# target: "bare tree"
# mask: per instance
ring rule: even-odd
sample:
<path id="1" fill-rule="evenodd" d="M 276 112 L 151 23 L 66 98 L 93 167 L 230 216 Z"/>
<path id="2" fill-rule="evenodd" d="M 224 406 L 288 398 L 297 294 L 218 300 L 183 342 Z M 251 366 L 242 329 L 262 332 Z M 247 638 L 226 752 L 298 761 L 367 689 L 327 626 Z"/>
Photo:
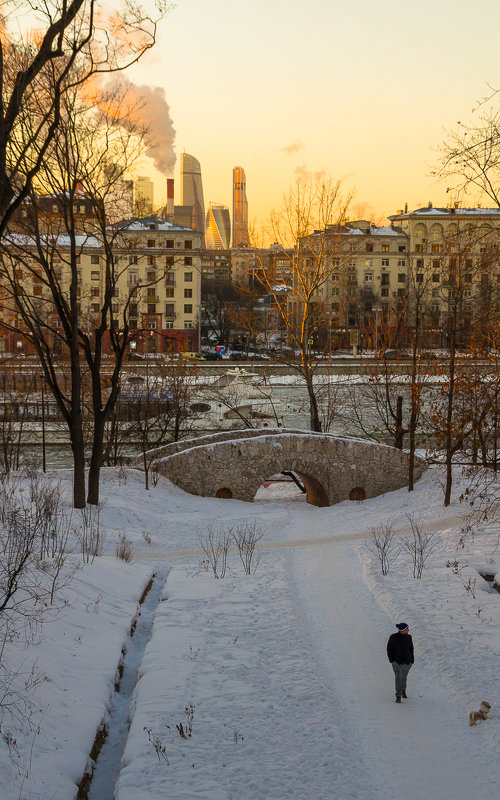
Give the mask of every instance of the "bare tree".
<path id="1" fill-rule="evenodd" d="M 421 523 L 413 515 L 408 515 L 408 519 L 411 529 L 411 536 L 402 539 L 403 548 L 410 554 L 412 560 L 414 578 L 420 579 L 428 559 L 437 545 L 436 531 L 429 533 L 422 531 Z"/>
<path id="2" fill-rule="evenodd" d="M 74 463 L 74 506 L 80 508 L 85 505 L 84 442 L 82 395 L 84 370 L 88 374 L 92 428 L 92 446 L 87 501 L 96 504 L 99 499 L 99 474 L 102 461 L 105 429 L 119 395 L 119 375 L 130 340 L 128 313 L 135 286 L 122 301 L 120 321 L 115 296 L 121 273 L 114 250 L 117 244 L 122 245 L 120 228 L 110 226 L 110 217 L 119 211 L 125 173 L 144 151 L 144 128 L 124 119 L 132 112 L 126 90 L 113 88 L 100 96 L 100 107 L 96 107 L 94 99 L 83 98 L 77 85 L 63 97 L 60 123 L 47 150 L 47 157 L 39 171 L 39 178 L 53 193 L 48 199 L 31 192 L 16 230 L 8 233 L 0 243 L 4 282 L 11 306 L 8 327 L 21 333 L 32 345 L 40 361 L 46 380 L 69 431 Z M 104 265 L 103 291 L 97 303 L 81 294 L 80 260 L 91 247 Z M 62 357 L 69 357 L 70 387 L 66 390 Z M 105 381 L 103 357 L 106 338 L 114 360 L 107 360 Z M 79 212 L 82 202 L 86 211 L 83 217 Z"/>
<path id="3" fill-rule="evenodd" d="M 470 191 L 479 192 L 493 202 L 495 206 L 500 207 L 500 119 L 499 96 L 497 90 L 478 104 L 473 121 L 466 123 L 458 122 L 455 130 L 448 131 L 445 139 L 440 148 L 441 158 L 434 172 L 449 184 L 446 191 L 458 197 L 464 192 Z"/>
<path id="4" fill-rule="evenodd" d="M 396 559 L 400 552 L 401 546 L 397 541 L 395 532 L 391 523 L 382 523 L 378 525 L 370 527 L 370 539 L 369 548 L 379 561 L 381 569 L 382 575 L 387 575 L 391 565 Z"/>
<path id="5" fill-rule="evenodd" d="M 77 82 L 84 83 L 96 74 L 121 70 L 135 62 L 154 45 L 157 25 L 167 9 L 161 0 L 156 5 L 156 17 L 151 17 L 141 6 L 125 2 L 120 7 L 97 8 L 96 0 L 72 0 L 62 3 L 50 0 L 40 5 L 27 0 L 6 0 L 2 6 L 2 33 L 0 45 L 0 92 L 2 99 L 0 111 L 0 237 L 31 191 L 38 173 L 48 155 L 48 151 L 61 119 L 63 99 L 67 90 Z M 37 34 L 35 38 L 24 22 L 33 12 L 36 16 Z M 50 82 L 51 92 L 46 90 Z"/>
<path id="6" fill-rule="evenodd" d="M 255 278 L 273 298 L 275 308 L 284 325 L 290 346 L 298 352 L 298 360 L 290 361 L 305 381 L 309 399 L 311 430 L 321 431 L 322 427 L 315 384 L 313 378 L 317 363 L 313 358 L 312 346 L 320 328 L 332 323 L 328 312 L 326 292 L 330 278 L 335 274 L 345 278 L 348 260 L 353 256 L 346 243 L 346 223 L 350 197 L 342 195 L 340 183 L 323 178 L 314 183 L 298 180 L 285 197 L 281 209 L 272 213 L 270 224 L 270 237 L 279 253 L 281 266 L 270 269 L 256 250 L 257 263 L 251 262 Z"/>

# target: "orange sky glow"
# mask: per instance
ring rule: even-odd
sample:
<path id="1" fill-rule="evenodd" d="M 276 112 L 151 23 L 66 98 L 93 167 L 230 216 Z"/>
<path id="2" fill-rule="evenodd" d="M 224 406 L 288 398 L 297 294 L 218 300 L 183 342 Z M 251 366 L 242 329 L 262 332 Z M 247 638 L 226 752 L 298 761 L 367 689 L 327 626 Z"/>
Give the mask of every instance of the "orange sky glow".
<path id="1" fill-rule="evenodd" d="M 328 0 L 255 0 L 251 5 L 227 0 L 180 0 L 163 21 L 157 46 L 128 76 L 137 84 L 163 87 L 176 133 L 176 202 L 180 203 L 179 156 L 183 149 L 201 162 L 206 208 L 211 200 L 231 206 L 232 168 L 239 164 L 246 170 L 249 217 L 259 228 L 278 205 L 297 175 L 324 173 L 343 180 L 346 190 L 354 190 L 353 213 L 381 220 L 405 206 L 444 205 L 452 199 L 445 186 L 430 174 L 438 158 L 437 150 L 446 130 L 455 128 L 458 120 L 471 120 L 477 101 L 488 93 L 488 84 L 500 87 L 497 38 L 500 27 L 500 3 L 496 0 L 478 0 L 473 9 L 470 0 L 404 0 L 400 3 Z M 155 203 L 165 200 L 165 178 L 148 163 L 139 174 L 149 173 L 155 180 Z M 471 195 L 463 203 L 471 206 L 480 199 Z"/>

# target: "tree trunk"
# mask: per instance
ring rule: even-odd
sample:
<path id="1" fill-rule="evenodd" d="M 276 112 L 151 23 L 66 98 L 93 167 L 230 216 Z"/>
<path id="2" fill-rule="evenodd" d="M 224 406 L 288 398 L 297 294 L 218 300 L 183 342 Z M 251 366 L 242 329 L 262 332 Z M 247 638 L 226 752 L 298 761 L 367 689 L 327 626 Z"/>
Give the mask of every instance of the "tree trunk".
<path id="1" fill-rule="evenodd" d="M 72 415 L 70 430 L 70 439 L 73 457 L 73 508 L 84 508 L 86 504 L 85 495 L 85 466 L 84 443 L 81 420 L 81 413 L 79 419 Z"/>
<path id="2" fill-rule="evenodd" d="M 395 435 L 394 446 L 398 449 L 403 449 L 405 431 L 403 427 L 403 399 L 400 394 L 396 399 L 396 408 L 395 431 Z"/>
<path id="3" fill-rule="evenodd" d="M 306 368 L 304 377 L 305 377 L 309 399 L 310 413 L 310 431 L 321 432 L 322 429 L 316 395 L 313 383 L 313 377 L 310 369 Z"/>
<path id="4" fill-rule="evenodd" d="M 103 414 L 98 413 L 94 415 L 94 426 L 91 458 L 88 477 L 88 482 L 87 503 L 94 505 L 99 505 L 99 499 L 100 471 L 102 459 L 105 422 Z"/>

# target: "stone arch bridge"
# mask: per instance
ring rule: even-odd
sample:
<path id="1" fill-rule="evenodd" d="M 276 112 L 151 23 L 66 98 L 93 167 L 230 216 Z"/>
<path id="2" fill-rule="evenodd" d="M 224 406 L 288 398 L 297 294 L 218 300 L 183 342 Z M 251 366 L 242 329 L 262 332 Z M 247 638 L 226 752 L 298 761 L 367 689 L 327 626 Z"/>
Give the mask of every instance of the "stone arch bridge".
<path id="1" fill-rule="evenodd" d="M 285 470 L 292 470 L 302 479 L 307 492 L 307 502 L 319 506 L 329 506 L 346 499 L 361 500 L 406 486 L 408 482 L 408 456 L 398 449 L 360 439 L 311 432 L 282 429 L 246 429 L 242 431 L 227 431 L 173 443 L 149 452 L 152 469 L 161 473 L 181 489 L 192 494 L 252 501 L 258 489 L 266 479 Z M 418 458 L 415 468 L 415 478 L 420 477 L 427 465 Z"/>

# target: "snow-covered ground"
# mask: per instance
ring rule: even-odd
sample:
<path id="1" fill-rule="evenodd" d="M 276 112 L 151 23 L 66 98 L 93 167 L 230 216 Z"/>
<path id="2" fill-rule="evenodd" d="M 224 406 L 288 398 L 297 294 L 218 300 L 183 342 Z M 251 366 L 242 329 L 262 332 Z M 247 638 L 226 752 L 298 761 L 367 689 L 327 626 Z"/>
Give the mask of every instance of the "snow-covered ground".
<path id="1" fill-rule="evenodd" d="M 463 508 L 457 500 L 444 510 L 438 467 L 425 473 L 412 494 L 401 490 L 358 504 L 347 502 L 328 508 L 309 507 L 295 488 L 282 484 L 261 489 L 256 504 L 189 496 L 162 479 L 146 493 L 139 471 L 104 471 L 102 521 L 107 531 L 105 555 L 82 567 L 63 591 L 66 601 L 57 618 L 45 626 L 41 642 L 17 655 L 26 665 L 35 659 L 47 678 L 36 691 L 39 730 L 16 738 L 19 755 L 0 740 L 0 800 L 74 800 L 97 730 L 103 720 L 111 726 L 109 751 L 97 765 L 93 800 L 374 800 L 467 800 L 472 796 L 496 796 L 500 775 L 500 687 L 497 676 L 500 653 L 500 594 L 491 592 L 473 568 L 484 565 L 499 573 L 495 532 L 477 536 L 457 551 Z M 424 530 L 437 531 L 436 546 L 420 579 L 413 578 L 409 556 L 402 551 L 385 578 L 368 547 L 370 526 L 389 522 L 404 536 L 409 532 L 408 514 L 415 514 Z M 245 575 L 237 551 L 230 551 L 226 577 L 217 580 L 205 563 L 198 536 L 208 529 L 232 529 L 248 521 L 264 533 L 256 573 Z M 386 640 L 401 619 L 409 624 L 417 657 L 408 682 L 408 700 L 395 705 L 393 672 L 385 654 Z M 137 665 L 139 678 L 130 701 L 115 697 L 114 685 L 123 647 L 132 689 Z M 493 705 L 490 719 L 475 728 L 468 727 L 468 712 L 485 699 Z M 128 565 L 114 556 L 116 541 L 122 532 L 131 540 L 135 558 Z M 456 559 L 469 569 L 462 574 L 476 580 L 473 597 L 447 563 Z M 153 572 L 156 577 L 149 599 L 139 608 L 138 601 Z M 68 472 L 51 477 L 71 488 Z M 128 632 L 135 616 L 141 615 L 132 641 Z M 462 489 L 458 472 L 454 498 Z"/>

